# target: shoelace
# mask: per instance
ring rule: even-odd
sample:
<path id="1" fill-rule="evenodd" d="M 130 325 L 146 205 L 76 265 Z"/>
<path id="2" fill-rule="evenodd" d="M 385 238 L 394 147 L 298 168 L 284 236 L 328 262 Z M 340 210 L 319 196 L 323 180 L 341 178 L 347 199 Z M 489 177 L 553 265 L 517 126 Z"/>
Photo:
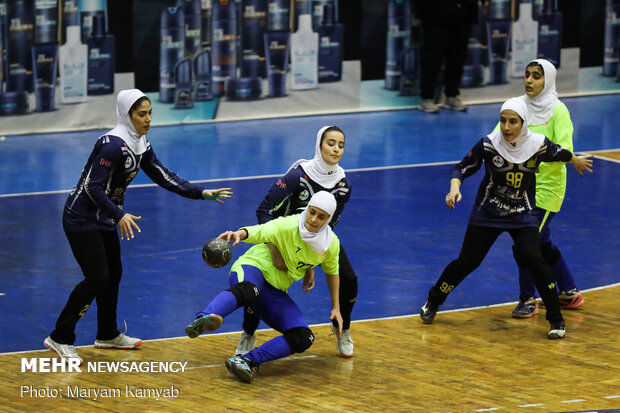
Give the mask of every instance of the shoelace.
<path id="1" fill-rule="evenodd" d="M 354 344 L 351 336 L 349 332 L 349 334 L 344 334 L 343 332 L 343 334 L 339 339 L 339 340 L 344 341 L 348 343 Z"/>
<path id="2" fill-rule="evenodd" d="M 66 354 L 70 357 L 75 357 L 80 357 L 78 356 L 74 346 L 72 345 L 68 345 L 66 350 Z"/>

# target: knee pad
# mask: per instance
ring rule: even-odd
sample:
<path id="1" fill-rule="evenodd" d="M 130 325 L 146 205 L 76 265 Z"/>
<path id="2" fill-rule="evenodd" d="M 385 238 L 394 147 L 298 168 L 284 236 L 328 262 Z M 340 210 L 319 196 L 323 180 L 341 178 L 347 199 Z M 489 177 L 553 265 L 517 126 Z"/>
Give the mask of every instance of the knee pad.
<path id="1" fill-rule="evenodd" d="M 542 255 L 545 260 L 547 264 L 552 265 L 559 261 L 562 255 L 558 248 L 551 243 L 552 242 L 549 242 L 541 244 L 541 249 Z"/>
<path id="2" fill-rule="evenodd" d="M 228 290 L 234 295 L 237 301 L 238 306 L 249 306 L 255 301 L 259 294 L 258 289 L 256 285 L 248 281 L 244 281 L 237 284 Z"/>
<path id="3" fill-rule="evenodd" d="M 286 331 L 283 336 L 289 345 L 293 353 L 302 353 L 309 348 L 313 344 L 314 340 L 314 336 L 312 332 L 309 328 L 305 327 L 295 327 Z"/>

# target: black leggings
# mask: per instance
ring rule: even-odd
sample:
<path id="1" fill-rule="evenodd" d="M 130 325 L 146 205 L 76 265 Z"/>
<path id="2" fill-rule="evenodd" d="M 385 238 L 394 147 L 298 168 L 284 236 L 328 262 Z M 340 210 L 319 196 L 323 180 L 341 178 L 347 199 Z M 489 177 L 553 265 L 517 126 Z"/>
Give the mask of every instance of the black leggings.
<path id="1" fill-rule="evenodd" d="M 520 253 L 518 260 L 518 264 L 529 269 L 533 275 L 535 284 L 547 309 L 546 318 L 551 322 L 558 322 L 563 320 L 552 272 L 541 255 L 538 231 L 536 227 L 509 228 L 499 228 L 468 225 L 461 251 L 457 259 L 448 264 L 439 279 L 429 292 L 429 298 L 433 304 L 441 305 L 451 291 L 464 279 L 480 265 L 490 248 L 502 232 L 507 231 L 511 236 Z"/>
<path id="2" fill-rule="evenodd" d="M 352 311 L 357 298 L 358 286 L 358 280 L 346 253 L 341 243 L 339 257 L 339 274 L 340 282 L 339 295 L 340 309 L 343 320 L 343 329 L 350 329 Z M 256 330 L 260 322 L 260 318 L 253 312 L 249 312 L 246 306 L 244 310 L 243 330 L 249 334 L 253 334 Z"/>
<path id="3" fill-rule="evenodd" d="M 85 279 L 74 288 L 56 323 L 55 330 L 49 335 L 53 340 L 62 344 L 73 344 L 75 340 L 75 328 L 78 321 L 86 312 L 93 300 L 96 299 L 97 304 L 98 340 L 111 340 L 120 334 L 117 328 L 116 315 L 119 286 L 122 273 L 122 268 L 119 237 L 116 231 L 105 231 L 92 230 L 76 232 L 65 232 L 75 258 L 80 266 Z"/>

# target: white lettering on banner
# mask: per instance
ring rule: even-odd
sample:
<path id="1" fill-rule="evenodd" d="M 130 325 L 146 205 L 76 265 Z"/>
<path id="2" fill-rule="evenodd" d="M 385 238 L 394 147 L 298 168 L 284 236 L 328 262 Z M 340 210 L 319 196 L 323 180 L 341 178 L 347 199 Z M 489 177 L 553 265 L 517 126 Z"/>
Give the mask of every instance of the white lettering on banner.
<path id="1" fill-rule="evenodd" d="M 107 387 L 84 387 L 77 385 L 67 385 L 66 388 L 54 388 L 49 386 L 41 387 L 36 387 L 28 385 L 22 385 L 20 388 L 20 398 L 60 398 L 83 399 L 96 400 L 106 398 L 148 398 L 158 400 L 162 398 L 178 398 L 180 394 L 180 390 L 174 386 L 157 388 L 151 388 L 139 387 L 135 385 L 127 385 L 124 389 Z"/>
<path id="2" fill-rule="evenodd" d="M 150 362 L 133 362 L 123 361 L 119 362 L 111 361 L 101 361 L 97 362 L 87 362 L 87 372 L 102 373 L 174 373 L 185 372 L 187 362 L 158 362 L 154 361 Z"/>
<path id="3" fill-rule="evenodd" d="M 169 362 L 151 361 L 138 362 L 132 361 L 96 361 L 92 362 L 87 362 L 85 370 L 90 373 L 184 373 L 188 362 L 173 361 Z M 46 373 L 61 373 L 74 372 L 81 373 L 80 360 L 75 358 L 21 358 L 21 372 Z"/>
<path id="4" fill-rule="evenodd" d="M 154 398 L 158 400 L 163 397 L 164 398 L 174 398 L 179 397 L 180 390 L 171 385 L 170 388 L 138 388 L 135 386 L 126 386 L 125 393 L 126 397 L 141 398 Z"/>
<path id="5" fill-rule="evenodd" d="M 38 388 L 32 386 L 26 385 L 22 385 L 20 388 L 20 397 L 22 398 L 26 397 L 35 398 L 57 398 L 62 397 L 61 390 L 56 388 L 50 388 L 49 386 Z"/>
<path id="6" fill-rule="evenodd" d="M 21 358 L 21 372 L 23 373 L 28 371 L 31 372 L 47 373 L 68 372 L 81 372 L 80 366 L 80 360 L 72 358 L 67 359 L 57 358 L 34 358 L 30 359 L 26 358 Z"/>
<path id="7" fill-rule="evenodd" d="M 67 386 L 67 397 L 74 398 L 87 398 L 92 400 L 96 400 L 99 398 L 120 398 L 122 394 L 120 388 L 86 388 L 82 387 L 75 385 L 77 386 Z"/>

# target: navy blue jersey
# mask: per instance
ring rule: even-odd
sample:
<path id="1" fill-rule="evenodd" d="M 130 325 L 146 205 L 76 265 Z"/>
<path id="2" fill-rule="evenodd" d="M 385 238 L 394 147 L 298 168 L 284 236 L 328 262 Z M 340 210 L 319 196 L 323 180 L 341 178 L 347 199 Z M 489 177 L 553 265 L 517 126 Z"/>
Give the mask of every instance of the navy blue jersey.
<path id="1" fill-rule="evenodd" d="M 523 163 L 515 164 L 508 161 L 497 152 L 488 137 L 484 137 L 478 142 L 461 162 L 454 166 L 451 172 L 451 178 L 457 178 L 462 181 L 479 170 L 484 160 L 485 174 L 479 187 L 469 223 L 473 225 L 507 228 L 515 228 L 529 226 L 538 226 L 538 222 L 532 211 L 535 207 L 535 175 L 538 165 L 542 162 L 568 162 L 572 157 L 572 153 L 546 138 L 537 152 L 529 159 Z"/>
<path id="2" fill-rule="evenodd" d="M 63 218 L 63 227 L 69 231 L 100 230 L 114 230 L 116 224 L 124 215 L 123 206 L 126 189 L 138 172 L 141 167 L 149 178 L 166 189 L 192 199 L 201 199 L 203 188 L 184 180 L 161 164 L 149 143 L 145 152 L 140 155 L 134 154 L 121 138 L 111 135 L 104 135 L 98 139 L 90 156 L 85 165 L 78 183 L 71 192 L 65 204 Z"/>
<path id="3" fill-rule="evenodd" d="M 350 197 L 351 186 L 346 177 L 341 180 L 333 188 L 325 188 L 310 179 L 301 166 L 297 166 L 291 170 L 273 184 L 264 199 L 258 207 L 257 212 L 258 224 L 262 224 L 278 217 L 301 213 L 306 207 L 311 197 L 317 192 L 324 190 L 333 194 L 337 203 L 337 207 L 329 224 L 333 228 L 338 221 L 346 203 Z"/>

